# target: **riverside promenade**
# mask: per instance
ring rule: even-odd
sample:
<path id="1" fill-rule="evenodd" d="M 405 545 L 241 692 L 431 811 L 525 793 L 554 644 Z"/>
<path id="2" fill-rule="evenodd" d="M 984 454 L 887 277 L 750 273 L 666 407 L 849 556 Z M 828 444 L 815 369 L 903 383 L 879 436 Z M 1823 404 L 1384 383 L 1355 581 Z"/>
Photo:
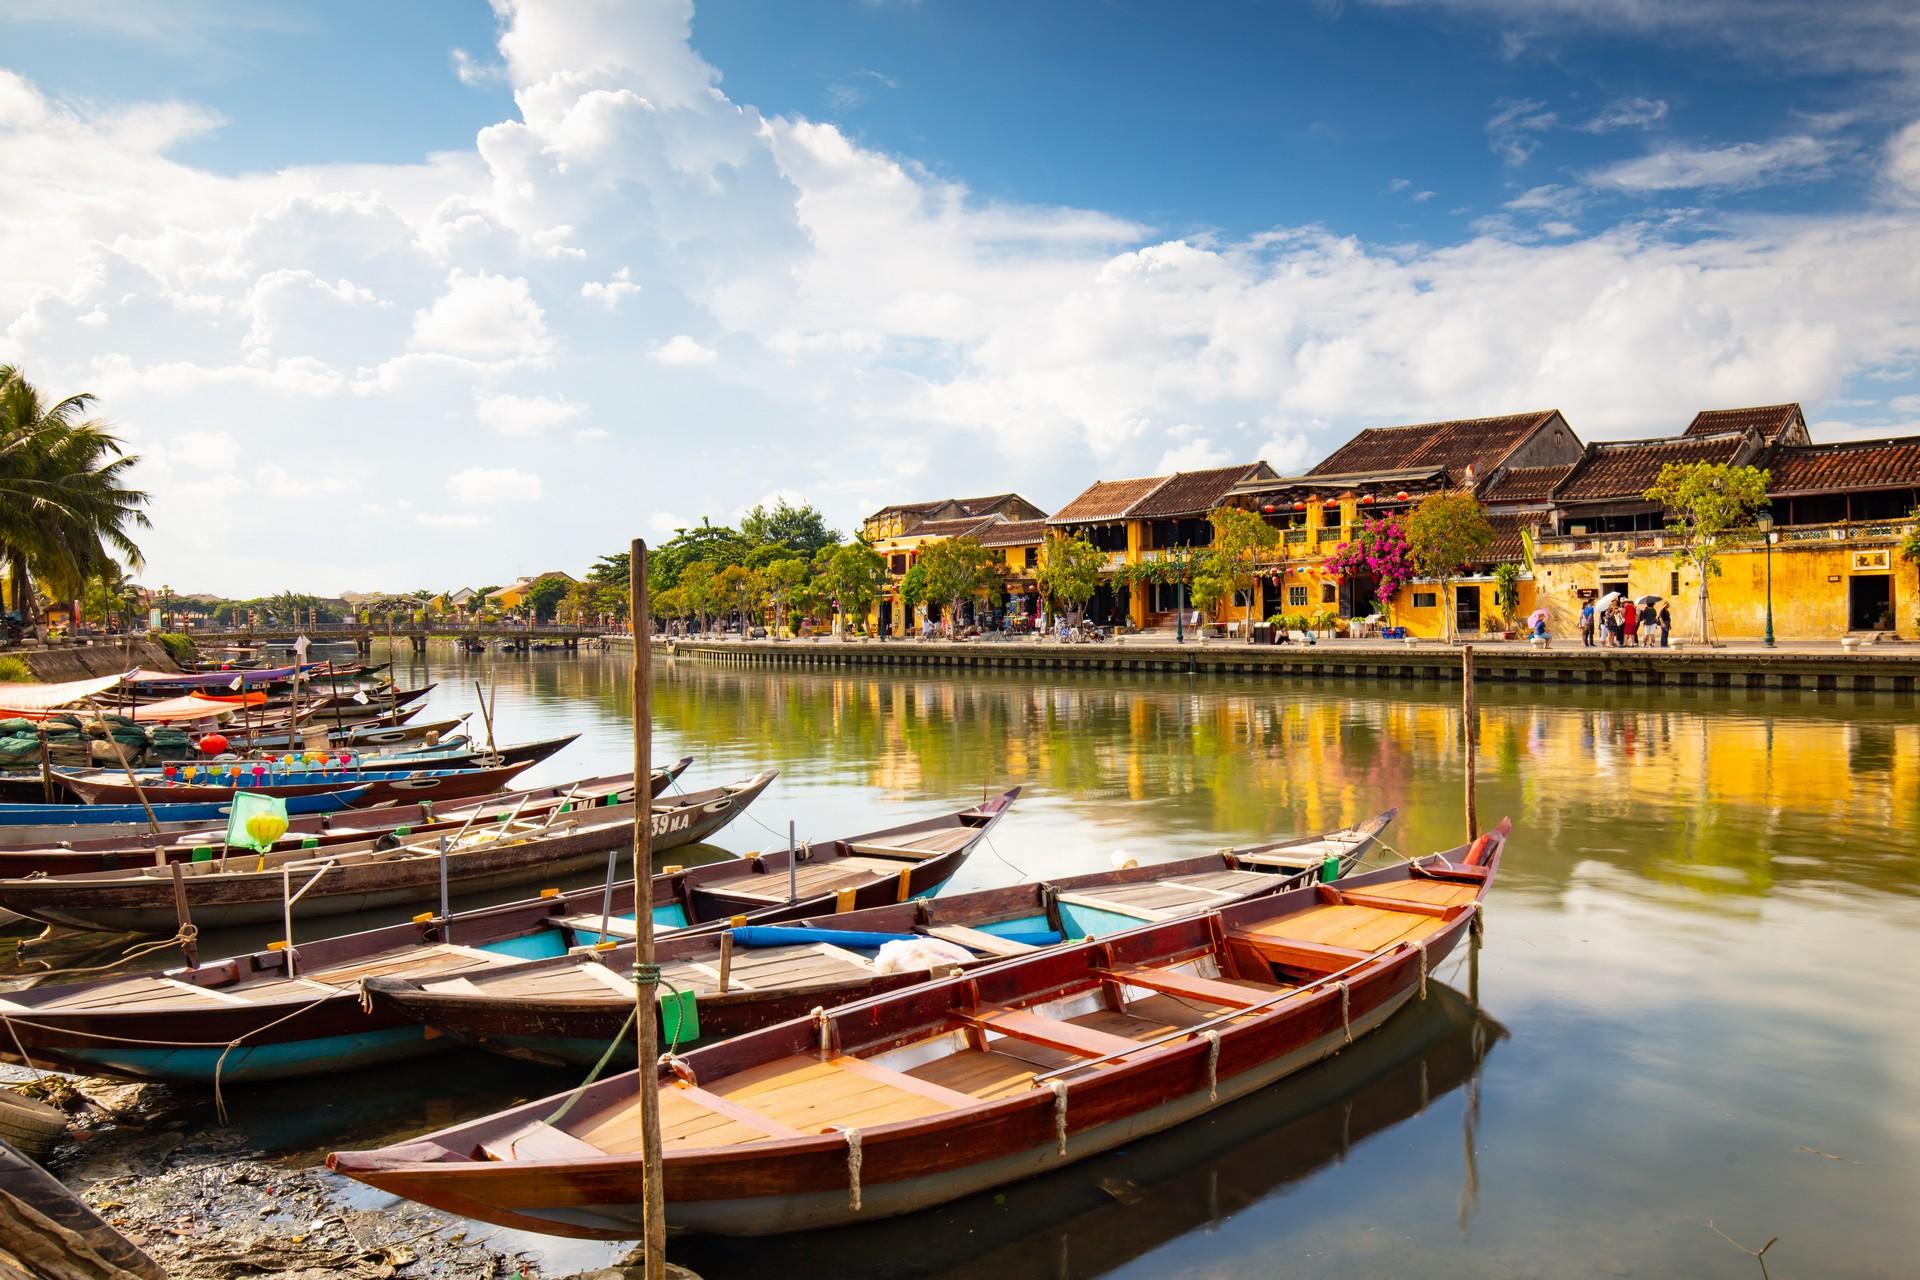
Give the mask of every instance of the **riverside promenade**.
<path id="1" fill-rule="evenodd" d="M 1292 676 L 1407 682 L 1459 681 L 1462 668 L 1462 645 L 1436 642 L 1328 639 L 1313 644 L 1255 645 L 1232 639 L 1175 643 L 1171 637 L 1151 634 L 1099 642 L 890 640 L 749 640 L 710 638 L 655 638 L 655 647 L 674 656 L 734 665 L 804 668 L 830 667 L 995 669 Z M 1920 687 L 1920 645 L 1890 643 L 1844 648 L 1840 643 L 1798 642 L 1768 650 L 1757 643 L 1733 642 L 1710 647 L 1606 649 L 1497 640 L 1473 642 L 1476 679 L 1517 684 L 1643 686 L 1652 689 L 1767 689 L 1912 694 Z"/>

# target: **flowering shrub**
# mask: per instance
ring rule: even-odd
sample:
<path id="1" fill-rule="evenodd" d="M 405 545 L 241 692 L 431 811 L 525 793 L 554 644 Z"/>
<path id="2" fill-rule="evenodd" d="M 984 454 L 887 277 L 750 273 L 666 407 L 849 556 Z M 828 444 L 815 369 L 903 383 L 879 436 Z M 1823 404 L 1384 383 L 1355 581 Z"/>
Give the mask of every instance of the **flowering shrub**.
<path id="1" fill-rule="evenodd" d="M 1388 608 L 1400 588 L 1417 576 L 1408 547 L 1404 529 L 1398 519 L 1391 517 L 1366 519 L 1350 540 L 1339 543 L 1323 563 L 1324 572 L 1342 578 L 1372 577 L 1376 582 L 1378 598 L 1383 606 Z"/>

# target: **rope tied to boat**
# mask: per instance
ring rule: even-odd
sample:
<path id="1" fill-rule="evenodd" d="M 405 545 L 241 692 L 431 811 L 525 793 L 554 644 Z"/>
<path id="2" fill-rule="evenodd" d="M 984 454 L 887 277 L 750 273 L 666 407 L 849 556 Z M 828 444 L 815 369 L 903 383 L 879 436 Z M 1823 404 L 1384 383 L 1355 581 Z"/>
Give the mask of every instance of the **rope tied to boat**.
<path id="1" fill-rule="evenodd" d="M 1216 1029 L 1209 1029 L 1204 1034 L 1204 1038 L 1208 1043 L 1208 1056 L 1207 1065 L 1209 1102 L 1218 1101 L 1218 1067 L 1221 1045 L 1221 1035 Z"/>
<path id="2" fill-rule="evenodd" d="M 691 1088 L 697 1088 L 699 1083 L 693 1068 L 687 1061 L 676 1054 L 671 1052 L 660 1055 L 658 1065 L 666 1067 L 675 1078 Z"/>
<path id="3" fill-rule="evenodd" d="M 1060 1156 L 1067 1155 L 1067 1085 L 1065 1081 L 1057 1079 L 1049 1082 L 1049 1087 L 1054 1095 L 1054 1116 L 1057 1151 Z"/>
<path id="4" fill-rule="evenodd" d="M 1469 931 L 1472 938 L 1483 942 L 1485 930 L 1483 902 L 1475 901 L 1469 904 Z"/>
<path id="5" fill-rule="evenodd" d="M 829 1126 L 841 1131 L 846 1138 L 848 1154 L 847 1159 L 849 1186 L 849 1209 L 854 1212 L 860 1212 L 862 1208 L 861 1176 L 863 1159 L 861 1134 L 858 1128 L 846 1126 Z"/>
<path id="6" fill-rule="evenodd" d="M 56 969 L 49 966 L 29 971 L 30 986 L 51 978 L 89 975 L 108 972 L 158 951 L 176 947 L 184 949 L 197 941 L 200 935 L 198 927 L 190 923 L 181 926 L 174 936 L 129 947 L 118 959 L 102 965 Z M 29 958 L 22 955 L 17 958 L 22 967 L 31 964 L 45 965 L 44 961 Z"/>
<path id="7" fill-rule="evenodd" d="M 1353 1041 L 1350 1016 L 1350 989 L 1347 981 L 1343 979 L 1336 984 L 1341 994 L 1341 1013 L 1345 1042 L 1350 1045 Z"/>
<path id="8" fill-rule="evenodd" d="M 835 1027 L 823 1006 L 814 1006 L 809 1015 L 818 1027 L 819 1053 L 823 1059 L 833 1056 L 833 1046 Z"/>
<path id="9" fill-rule="evenodd" d="M 1427 999 L 1428 991 L 1429 957 L 1426 939 L 1422 938 L 1411 942 L 1419 954 L 1419 999 L 1423 1001 Z"/>

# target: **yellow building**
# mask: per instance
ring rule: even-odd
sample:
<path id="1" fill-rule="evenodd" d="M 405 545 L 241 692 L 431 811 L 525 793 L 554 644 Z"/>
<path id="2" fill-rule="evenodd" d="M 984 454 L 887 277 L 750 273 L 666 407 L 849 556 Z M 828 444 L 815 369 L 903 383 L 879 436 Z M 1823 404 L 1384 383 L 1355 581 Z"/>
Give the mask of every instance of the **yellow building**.
<path id="1" fill-rule="evenodd" d="M 507 585 L 488 593 L 485 598 L 486 602 L 504 612 L 519 608 L 525 604 L 528 594 L 536 583 L 551 578 L 559 578 L 571 583 L 576 581 L 572 576 L 562 571 L 547 571 L 539 574 L 522 577 Z"/>
<path id="2" fill-rule="evenodd" d="M 1302 476 L 1256 478 L 1233 486 L 1225 501 L 1258 512 L 1281 533 L 1282 540 L 1259 583 L 1255 615 L 1336 613 L 1345 619 L 1381 614 L 1416 638 L 1443 636 L 1451 612 L 1456 634 L 1477 634 L 1500 618 L 1503 626 L 1513 623 L 1497 605 L 1492 569 L 1505 562 L 1522 566 L 1518 605 L 1512 612 L 1523 619 L 1534 605 L 1527 553 L 1528 524 L 1546 519 L 1545 495 L 1582 455 L 1582 444 L 1557 409 L 1363 430 Z M 1381 601 L 1371 578 L 1340 578 L 1327 570 L 1323 562 L 1367 520 L 1403 516 L 1431 493 L 1458 490 L 1474 493 L 1485 505 L 1496 537 L 1484 561 L 1442 591 L 1438 583 L 1416 582 L 1402 588 L 1391 601 Z"/>
<path id="3" fill-rule="evenodd" d="M 1015 492 L 969 498 L 951 498 L 885 507 L 864 519 L 860 536 L 887 562 L 888 579 L 867 617 L 869 630 L 895 636 L 910 635 L 927 617 L 937 617 L 939 605 L 923 606 L 917 611 L 900 599 L 900 584 L 922 545 L 932 541 L 957 537 L 980 537 L 995 526 L 1043 520 L 1045 512 Z"/>
<path id="4" fill-rule="evenodd" d="M 1212 544 L 1211 512 L 1222 505 L 1236 485 L 1274 478 L 1276 473 L 1263 461 L 1218 468 L 1095 483 L 1047 520 L 1048 528 L 1083 537 L 1108 555 L 1102 582 L 1086 609 L 1089 620 L 1101 625 L 1130 625 L 1138 629 L 1171 626 L 1180 588 L 1174 585 L 1126 581 L 1119 576 L 1123 567 L 1162 560 L 1186 550 L 1199 551 Z"/>
<path id="5" fill-rule="evenodd" d="M 1775 638 L 1816 640 L 1889 633 L 1920 639 L 1920 585 L 1914 564 L 1900 559 L 1897 545 L 1914 524 L 1912 514 L 1920 504 L 1920 437 L 1813 445 L 1798 404 L 1702 412 L 1680 437 L 1598 444 L 1553 492 L 1550 522 L 1535 542 L 1536 571 L 1557 626 L 1570 631 L 1583 601 L 1610 590 L 1670 600 L 1676 637 L 1692 638 L 1699 633 L 1698 575 L 1674 558 L 1676 539 L 1667 530 L 1667 515 L 1643 497 L 1664 462 L 1721 462 L 1767 469 L 1771 539 L 1756 528 L 1735 539 L 1708 585 L 1708 634 L 1715 639 L 1758 639 L 1767 631 L 1769 594 Z"/>

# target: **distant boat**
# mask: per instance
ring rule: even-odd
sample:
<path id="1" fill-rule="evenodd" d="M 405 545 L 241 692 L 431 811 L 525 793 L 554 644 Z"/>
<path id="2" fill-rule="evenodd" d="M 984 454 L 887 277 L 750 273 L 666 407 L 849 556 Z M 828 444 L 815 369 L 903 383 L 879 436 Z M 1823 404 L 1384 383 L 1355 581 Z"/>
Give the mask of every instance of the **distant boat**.
<path id="1" fill-rule="evenodd" d="M 1337 1053 L 1428 992 L 1436 968 L 1468 934 L 1496 874 L 1509 823 L 1466 846 L 1329 885 L 1314 885 L 1019 958 L 771 1026 L 584 1087 L 376 1150 L 332 1153 L 328 1166 L 389 1193 L 514 1229 L 585 1238 L 632 1239 L 642 1234 L 640 1089 L 658 1090 L 668 1231 L 732 1235 L 771 1234 L 855 1224 L 923 1210 L 1057 1168 L 1197 1118 Z"/>
<path id="2" fill-rule="evenodd" d="M 480 768 L 317 769 L 270 775 L 263 772 L 257 782 L 244 764 L 231 785 L 159 780 L 136 787 L 122 771 L 52 772 L 56 782 L 81 798 L 87 806 L 139 804 L 142 790 L 150 803 L 229 803 L 236 791 L 286 798 L 326 793 L 349 787 L 362 789 L 355 803 L 369 805 L 396 801 L 409 802 L 427 798 L 453 800 L 482 796 L 505 787 L 515 775 L 531 766 L 530 760 Z"/>

